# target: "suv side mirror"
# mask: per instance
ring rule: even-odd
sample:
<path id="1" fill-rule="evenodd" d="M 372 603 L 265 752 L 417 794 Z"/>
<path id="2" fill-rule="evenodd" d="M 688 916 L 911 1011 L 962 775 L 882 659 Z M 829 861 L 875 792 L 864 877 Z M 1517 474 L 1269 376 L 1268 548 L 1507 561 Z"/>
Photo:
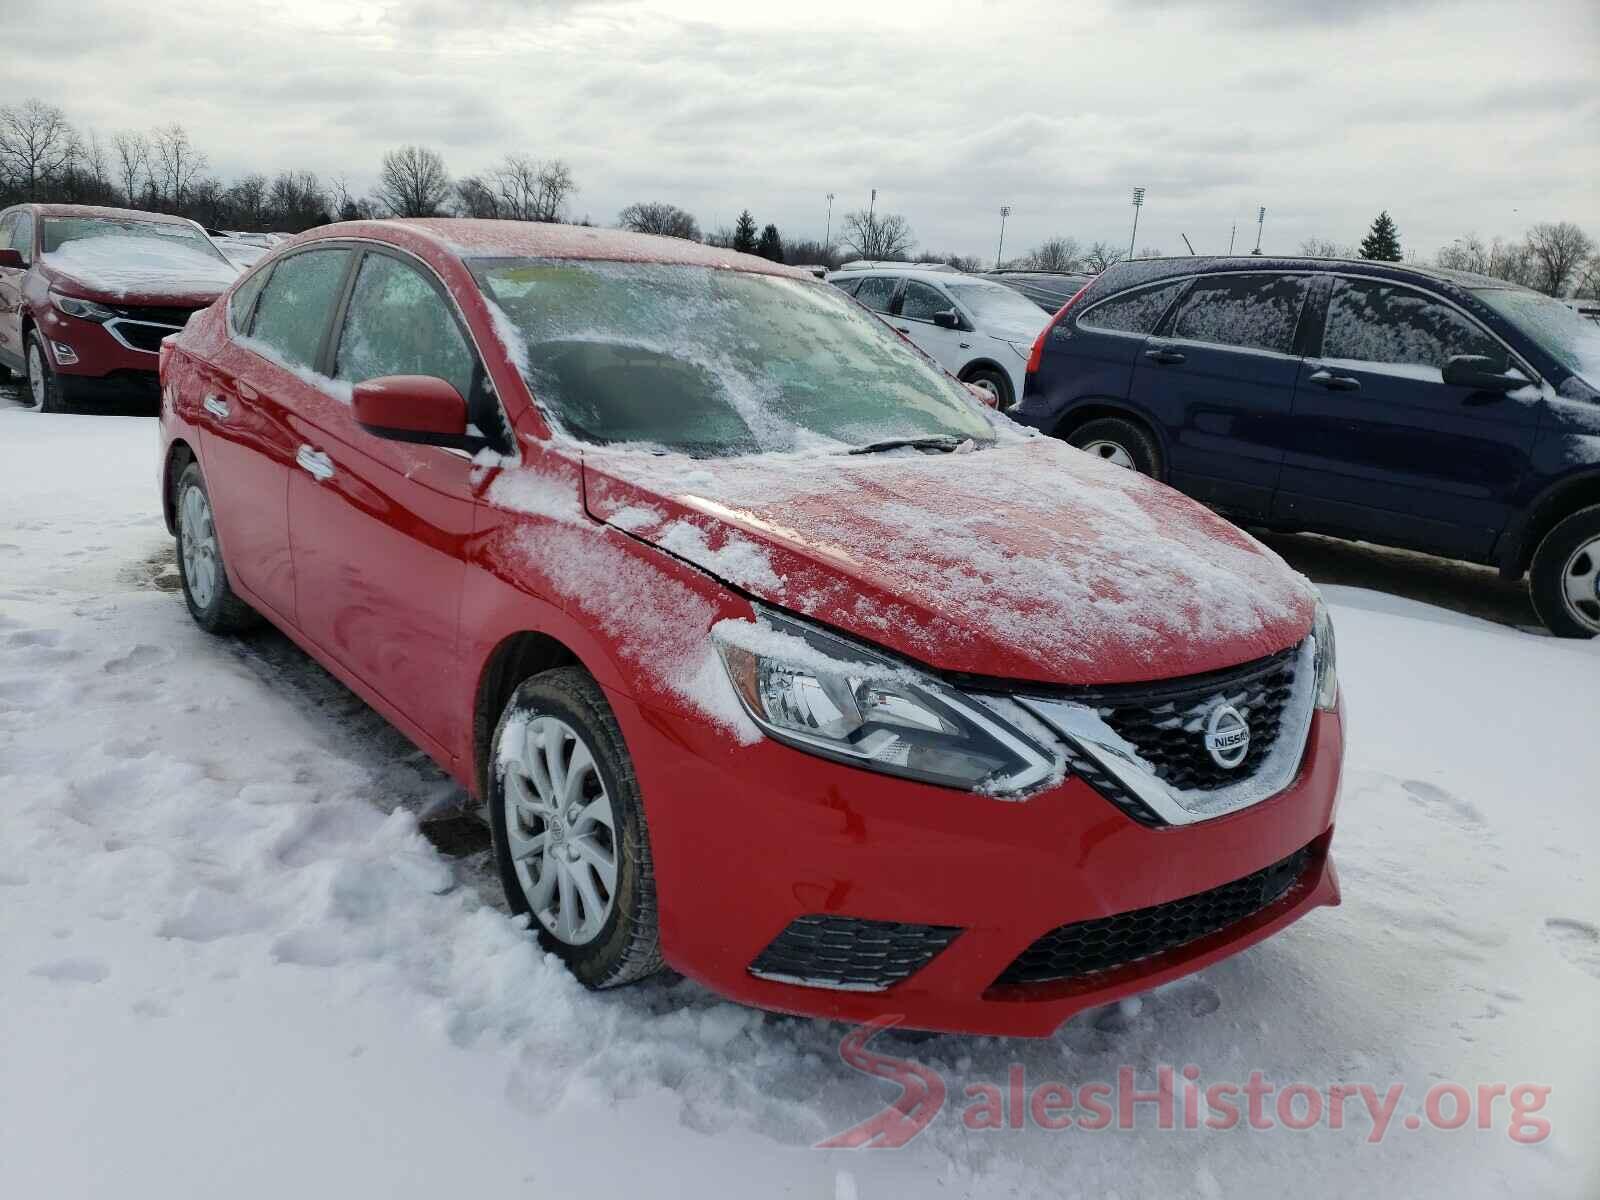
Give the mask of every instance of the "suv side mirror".
<path id="1" fill-rule="evenodd" d="M 1530 380 L 1509 373 L 1509 365 L 1504 361 L 1478 355 L 1455 355 L 1448 358 L 1442 369 L 1443 382 L 1450 385 L 1465 387 L 1480 391 L 1507 392 L 1527 384 Z"/>
<path id="2" fill-rule="evenodd" d="M 354 386 L 352 399 L 355 420 L 374 436 L 393 440 L 470 449 L 481 443 L 467 434 L 467 403 L 450 383 L 435 377 L 411 375 L 378 377 Z"/>
<path id="3" fill-rule="evenodd" d="M 27 265 L 23 259 L 20 251 L 14 248 L 0 248 L 0 268 L 25 269 Z"/>
<path id="4" fill-rule="evenodd" d="M 960 329 L 963 324 L 959 315 L 954 309 L 935 311 L 932 316 L 933 323 L 940 328 L 951 329 Z"/>

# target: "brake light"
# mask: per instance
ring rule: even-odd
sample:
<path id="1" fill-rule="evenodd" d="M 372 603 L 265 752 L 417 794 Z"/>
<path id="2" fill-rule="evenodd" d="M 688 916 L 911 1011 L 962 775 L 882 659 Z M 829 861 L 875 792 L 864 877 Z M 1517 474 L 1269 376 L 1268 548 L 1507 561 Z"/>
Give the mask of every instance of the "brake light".
<path id="1" fill-rule="evenodd" d="M 1075 293 L 1055 314 L 1039 334 L 1032 346 L 1025 370 L 1028 375 L 1036 373 L 1041 363 L 1045 342 L 1051 331 L 1065 316 L 1068 312 L 1093 285 L 1096 280 L 1092 279 Z"/>

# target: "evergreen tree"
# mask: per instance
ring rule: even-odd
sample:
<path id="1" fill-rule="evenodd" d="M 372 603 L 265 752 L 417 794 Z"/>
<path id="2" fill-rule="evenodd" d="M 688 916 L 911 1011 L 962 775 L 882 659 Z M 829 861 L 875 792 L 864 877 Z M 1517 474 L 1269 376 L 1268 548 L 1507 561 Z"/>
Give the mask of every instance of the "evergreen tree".
<path id="1" fill-rule="evenodd" d="M 1370 231 L 1360 245 L 1360 257 L 1364 259 L 1395 262 L 1401 261 L 1402 257 L 1398 231 L 1392 219 L 1385 209 L 1374 221 Z"/>
<path id="2" fill-rule="evenodd" d="M 732 243 L 732 249 L 745 253 L 754 253 L 757 247 L 757 224 L 747 208 L 741 214 L 737 220 Z"/>
<path id="3" fill-rule="evenodd" d="M 759 256 L 775 262 L 782 262 L 784 257 L 783 245 L 776 225 L 769 223 L 763 229 L 755 251 Z"/>

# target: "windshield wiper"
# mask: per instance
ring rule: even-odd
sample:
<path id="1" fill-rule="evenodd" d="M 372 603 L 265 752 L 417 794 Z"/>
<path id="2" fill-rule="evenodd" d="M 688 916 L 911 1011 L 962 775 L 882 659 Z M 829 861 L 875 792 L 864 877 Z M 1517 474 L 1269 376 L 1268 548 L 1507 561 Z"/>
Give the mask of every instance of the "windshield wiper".
<path id="1" fill-rule="evenodd" d="M 847 452 L 851 455 L 867 454 L 902 448 L 937 451 L 947 453 L 952 452 L 969 439 L 953 435 L 926 435 L 885 439 L 854 448 Z"/>

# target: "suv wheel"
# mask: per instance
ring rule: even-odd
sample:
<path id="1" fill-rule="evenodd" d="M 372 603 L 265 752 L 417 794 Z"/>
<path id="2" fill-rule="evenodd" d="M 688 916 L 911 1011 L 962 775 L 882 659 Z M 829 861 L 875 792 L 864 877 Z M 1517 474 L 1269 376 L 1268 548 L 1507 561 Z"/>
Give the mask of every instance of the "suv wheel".
<path id="1" fill-rule="evenodd" d="M 66 411 L 66 407 L 61 380 L 53 369 L 42 339 L 36 331 L 30 331 L 27 339 L 26 360 L 26 373 L 30 394 L 35 410 L 44 413 L 58 413 Z"/>
<path id="2" fill-rule="evenodd" d="M 488 798 L 496 857 L 508 901 L 516 914 L 529 914 L 544 946 L 563 959 L 578 980 L 593 990 L 634 982 L 661 969 L 653 866 L 643 806 L 634 770 L 615 717 L 597 683 L 579 667 L 562 667 L 533 676 L 516 689 L 501 715 L 491 745 Z"/>
<path id="3" fill-rule="evenodd" d="M 1108 417 L 1091 420 L 1071 432 L 1066 439 L 1073 446 L 1112 464 L 1157 478 L 1161 477 L 1160 452 L 1153 436 L 1139 424 L 1123 418 Z"/>
<path id="4" fill-rule="evenodd" d="M 1546 627 L 1559 637 L 1591 638 L 1600 633 L 1600 504 L 1582 509 L 1559 522 L 1541 541 L 1530 566 L 1530 594 L 1535 610 Z"/>
<path id="5" fill-rule="evenodd" d="M 208 632 L 218 634 L 241 632 L 258 622 L 258 615 L 232 591 L 228 581 L 208 494 L 198 463 L 190 462 L 182 473 L 176 488 L 175 504 L 179 576 L 187 605 L 195 622 Z"/>

